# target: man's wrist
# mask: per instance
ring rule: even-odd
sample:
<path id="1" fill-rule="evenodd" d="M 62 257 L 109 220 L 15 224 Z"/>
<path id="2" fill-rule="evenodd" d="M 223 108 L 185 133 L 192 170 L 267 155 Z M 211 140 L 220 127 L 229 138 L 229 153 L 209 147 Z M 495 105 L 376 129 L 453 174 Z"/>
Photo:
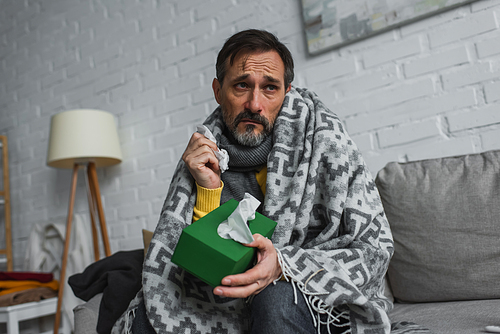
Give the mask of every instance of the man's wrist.
<path id="1" fill-rule="evenodd" d="M 204 180 L 200 181 L 195 179 L 195 183 L 196 181 L 197 186 L 201 187 L 205 189 L 214 190 L 220 188 L 222 184 L 221 182 L 222 182 L 220 178 L 216 180 Z"/>
<path id="2" fill-rule="evenodd" d="M 213 188 L 207 188 L 200 185 L 196 182 L 197 189 L 202 191 L 206 191 L 210 192 L 215 191 L 222 191 L 224 184 L 222 180 L 220 180 L 220 184 L 219 187 Z"/>

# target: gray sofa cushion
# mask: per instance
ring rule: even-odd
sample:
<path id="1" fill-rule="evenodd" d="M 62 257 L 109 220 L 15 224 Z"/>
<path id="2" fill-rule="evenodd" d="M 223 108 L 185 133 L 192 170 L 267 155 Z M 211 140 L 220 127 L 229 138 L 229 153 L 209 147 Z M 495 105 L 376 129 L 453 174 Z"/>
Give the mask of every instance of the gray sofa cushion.
<path id="1" fill-rule="evenodd" d="M 427 160 L 407 163 L 390 163 L 378 173 L 376 180 L 395 241 L 395 253 L 389 268 L 388 275 L 393 294 L 396 300 L 410 302 L 424 302 L 500 298 L 500 192 L 500 151 L 491 151 L 480 154 Z"/>
<path id="2" fill-rule="evenodd" d="M 464 334 L 485 333 L 484 328 L 489 325 L 500 325 L 500 299 L 494 299 L 492 300 L 468 301 L 445 302 L 437 303 L 394 304 L 394 310 L 388 314 L 392 322 L 407 321 L 416 323 L 427 328 L 433 333 L 446 334 Z"/>
<path id="3" fill-rule="evenodd" d="M 98 293 L 87 302 L 83 304 L 77 306 L 73 309 L 75 322 L 74 334 L 97 334 L 97 325 L 100 305 L 103 293 Z"/>

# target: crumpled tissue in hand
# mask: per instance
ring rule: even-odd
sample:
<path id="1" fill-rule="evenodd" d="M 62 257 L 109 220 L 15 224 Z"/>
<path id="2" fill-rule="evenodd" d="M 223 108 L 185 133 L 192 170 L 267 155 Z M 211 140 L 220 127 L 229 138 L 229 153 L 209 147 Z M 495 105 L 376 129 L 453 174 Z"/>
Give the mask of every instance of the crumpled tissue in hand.
<path id="1" fill-rule="evenodd" d="M 251 243 L 254 239 L 246 221 L 255 219 L 255 211 L 260 204 L 260 201 L 248 193 L 245 193 L 244 197 L 235 210 L 228 218 L 219 225 L 217 232 L 223 238 L 228 239 L 232 239 L 238 242 L 245 244 Z"/>
<path id="2" fill-rule="evenodd" d="M 219 167 L 221 171 L 221 173 L 225 172 L 228 168 L 229 156 L 226 150 L 218 148 L 218 151 L 214 151 L 214 153 L 219 162 Z M 198 125 L 197 127 L 197 131 L 216 144 L 217 144 L 215 137 L 207 127 L 203 125 Z"/>

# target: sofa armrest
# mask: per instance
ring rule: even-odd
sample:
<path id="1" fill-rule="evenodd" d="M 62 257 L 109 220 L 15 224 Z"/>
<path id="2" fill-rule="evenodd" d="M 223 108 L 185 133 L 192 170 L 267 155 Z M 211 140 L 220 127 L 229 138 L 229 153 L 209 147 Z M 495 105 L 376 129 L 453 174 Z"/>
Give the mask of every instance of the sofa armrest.
<path id="1" fill-rule="evenodd" d="M 77 306 L 73 310 L 75 323 L 74 334 L 97 334 L 97 324 L 98 320 L 100 303 L 102 298 L 102 293 L 97 294 L 85 303 Z"/>

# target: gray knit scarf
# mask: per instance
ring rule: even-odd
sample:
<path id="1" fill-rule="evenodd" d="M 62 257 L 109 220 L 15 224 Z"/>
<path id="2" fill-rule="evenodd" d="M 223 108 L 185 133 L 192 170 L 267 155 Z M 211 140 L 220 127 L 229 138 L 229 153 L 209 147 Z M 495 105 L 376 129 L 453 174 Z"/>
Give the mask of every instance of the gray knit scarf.
<path id="1" fill-rule="evenodd" d="M 390 333 L 391 327 L 387 313 L 393 305 L 383 295 L 383 281 L 393 250 L 392 236 L 376 186 L 357 148 L 345 131 L 342 122 L 322 104 L 314 93 L 304 89 L 292 88 L 286 96 L 273 128 L 273 144 L 267 160 L 267 173 L 266 192 L 263 204 L 263 214 L 279 223 L 272 238 L 283 272 L 295 289 L 297 298 L 305 297 L 314 321 L 319 325 L 321 315 L 335 325 L 339 316 L 347 319 L 350 326 L 345 333 Z M 194 180 L 181 159 L 174 174 L 160 218 L 146 256 L 143 269 L 143 287 L 113 328 L 113 333 L 129 333 L 137 306 L 143 299 L 150 324 L 159 333 L 247 333 L 249 329 L 248 311 L 243 299 L 221 298 L 213 295 L 212 288 L 175 265 L 170 260 L 183 228 L 191 224 L 196 195 Z M 205 122 L 220 144 L 223 128 L 222 116 L 219 107 Z"/>
<path id="2" fill-rule="evenodd" d="M 267 136 L 263 142 L 256 147 L 249 147 L 238 144 L 235 139 L 226 127 L 221 135 L 219 147 L 225 149 L 229 155 L 229 169 L 223 173 L 221 178 L 224 183 L 221 199 L 221 205 L 232 198 L 241 201 L 246 191 L 252 195 L 262 203 L 265 199 L 254 174 L 266 165 L 268 156 L 272 148 L 272 136 Z M 262 204 L 257 211 L 261 212 L 262 208 Z"/>

